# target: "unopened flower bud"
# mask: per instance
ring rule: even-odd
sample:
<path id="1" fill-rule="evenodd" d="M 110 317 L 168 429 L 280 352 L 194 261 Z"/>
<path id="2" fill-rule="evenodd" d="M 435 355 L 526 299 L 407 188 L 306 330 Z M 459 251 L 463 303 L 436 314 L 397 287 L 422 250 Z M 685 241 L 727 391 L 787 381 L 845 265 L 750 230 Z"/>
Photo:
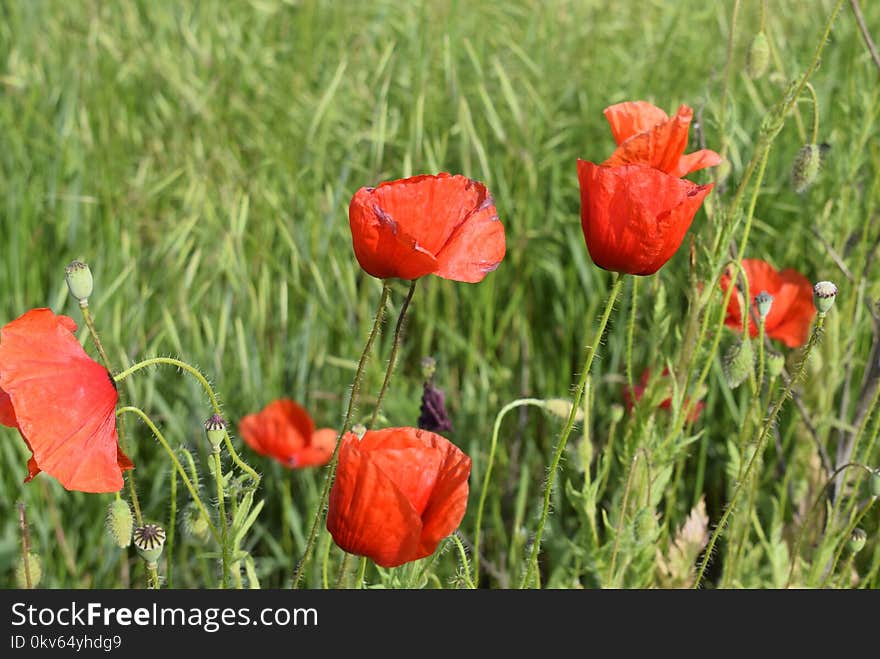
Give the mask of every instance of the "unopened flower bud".
<path id="1" fill-rule="evenodd" d="M 133 535 L 134 544 L 139 554 L 143 560 L 149 564 L 155 565 L 163 549 L 166 536 L 165 530 L 155 524 L 146 524 L 135 529 Z"/>
<path id="2" fill-rule="evenodd" d="M 770 56 L 770 52 L 768 40 L 765 32 L 762 30 L 755 35 L 749 47 L 746 60 L 746 71 L 748 76 L 754 80 L 763 76 L 766 72 L 769 64 Z"/>
<path id="3" fill-rule="evenodd" d="M 25 560 L 23 555 L 20 556 L 16 564 L 15 573 L 16 584 L 19 589 L 36 588 L 42 579 L 42 563 L 39 555 L 32 552 L 28 552 L 27 559 L 27 565 L 25 565 Z"/>
<path id="4" fill-rule="evenodd" d="M 573 405 L 570 400 L 561 398 L 553 398 L 544 401 L 544 408 L 549 412 L 562 419 L 567 420 L 571 413 Z M 583 420 L 583 410 L 579 408 L 575 415 L 575 421 L 579 422 Z"/>
<path id="5" fill-rule="evenodd" d="M 821 150 L 819 146 L 815 144 L 807 144 L 802 147 L 798 153 L 795 159 L 792 170 L 792 182 L 795 192 L 800 193 L 804 192 L 817 178 L 821 165 Z"/>
<path id="6" fill-rule="evenodd" d="M 436 360 L 430 356 L 422 357 L 421 364 L 422 375 L 425 380 L 430 380 L 434 375 L 436 371 Z"/>
<path id="7" fill-rule="evenodd" d="M 742 384 L 749 376 L 753 371 L 754 365 L 754 355 L 750 340 L 747 338 L 733 344 L 727 354 L 724 363 L 724 372 L 729 388 L 736 388 Z"/>
<path id="8" fill-rule="evenodd" d="M 66 281 L 71 295 L 79 301 L 82 306 L 86 306 L 93 290 L 93 279 L 91 271 L 87 264 L 79 260 L 75 260 L 65 267 Z"/>
<path id="9" fill-rule="evenodd" d="M 129 505 L 124 499 L 116 499 L 109 505 L 106 522 L 108 530 L 116 545 L 121 548 L 125 548 L 130 546 L 133 528 L 133 519 Z"/>
<path id="10" fill-rule="evenodd" d="M 223 441 L 225 437 L 225 433 L 227 426 L 223 417 L 218 414 L 214 414 L 205 422 L 205 426 L 207 437 L 214 453 L 219 453 Z"/>
<path id="11" fill-rule="evenodd" d="M 207 520 L 197 505 L 192 501 L 183 515 L 183 527 L 186 533 L 200 543 L 206 543 L 210 538 L 210 527 Z"/>
<path id="12" fill-rule="evenodd" d="M 829 281 L 820 281 L 814 285 L 814 301 L 820 315 L 824 316 L 827 312 L 833 306 L 838 290 L 836 285 Z"/>
<path id="13" fill-rule="evenodd" d="M 865 531 L 859 527 L 853 530 L 847 544 L 848 548 L 854 555 L 863 549 L 867 540 L 867 535 Z"/>
<path id="14" fill-rule="evenodd" d="M 770 377 L 778 377 L 781 373 L 785 364 L 785 357 L 780 353 L 772 352 L 768 352 L 766 356 L 766 362 L 767 372 Z"/>
<path id="15" fill-rule="evenodd" d="M 611 405 L 609 410 L 610 414 L 610 421 L 613 423 L 619 423 L 623 418 L 625 410 L 623 406 L 619 404 L 615 403 Z"/>
<path id="16" fill-rule="evenodd" d="M 755 302 L 758 312 L 760 320 L 765 321 L 771 310 L 774 297 L 765 291 L 761 291 L 755 298 Z"/>

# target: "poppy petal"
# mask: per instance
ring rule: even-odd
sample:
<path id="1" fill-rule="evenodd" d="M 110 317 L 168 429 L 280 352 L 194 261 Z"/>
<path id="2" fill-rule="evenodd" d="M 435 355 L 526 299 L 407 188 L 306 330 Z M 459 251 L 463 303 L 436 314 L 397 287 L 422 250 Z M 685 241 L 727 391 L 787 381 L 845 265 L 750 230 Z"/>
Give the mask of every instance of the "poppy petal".
<path id="1" fill-rule="evenodd" d="M 442 539 L 448 536 L 458 528 L 465 514 L 469 491 L 468 480 L 471 469 L 471 459 L 453 444 L 446 442 L 444 459 L 439 469 L 430 497 L 422 514 L 423 531 L 421 535 L 419 551 L 422 556 L 427 556 L 433 553 Z"/>
<path id="2" fill-rule="evenodd" d="M 303 407 L 290 399 L 277 399 L 266 405 L 260 412 L 244 416 L 239 423 L 239 433 L 245 442 L 257 453 L 274 459 L 289 468 L 299 468 L 326 464 L 332 455 L 335 444 L 335 432 L 323 430 L 316 434 L 313 420 Z M 329 442 L 329 451 L 327 432 L 332 433 L 333 437 Z M 317 436 L 320 444 L 315 444 Z"/>
<path id="3" fill-rule="evenodd" d="M 681 177 L 698 170 L 722 164 L 723 160 L 719 154 L 709 149 L 702 149 L 680 157 L 676 170 L 672 173 L 676 176 Z"/>
<path id="4" fill-rule="evenodd" d="M 11 400 L 8 394 L 0 388 L 0 424 L 4 425 L 4 426 L 17 428 L 18 426 Z"/>
<path id="5" fill-rule="evenodd" d="M 371 459 L 369 453 L 358 450 L 359 439 L 350 432 L 342 440 L 336 477 L 330 494 L 327 527 L 337 545 L 348 552 L 369 557 L 381 567 L 394 567 L 413 560 L 417 552 L 422 528 L 421 519 L 405 496 Z"/>
<path id="6" fill-rule="evenodd" d="M 647 130 L 632 136 L 619 145 L 616 151 L 602 164 L 607 167 L 613 167 L 631 164 L 641 164 L 648 165 L 674 176 L 679 167 L 679 162 L 687 146 L 689 126 L 694 112 L 689 107 L 682 105 L 675 116 L 653 126 Z"/>
<path id="7" fill-rule="evenodd" d="M 785 317 L 775 326 L 772 337 L 781 341 L 787 346 L 792 348 L 804 345 L 808 342 L 813 319 L 816 314 L 813 297 L 813 287 L 810 281 L 803 275 L 792 269 L 787 269 L 780 272 L 780 278 L 783 282 L 780 291 L 786 293 L 793 288 L 796 292 L 788 306 Z"/>
<path id="8" fill-rule="evenodd" d="M 468 283 L 478 283 L 489 273 L 497 269 L 505 254 L 506 248 L 504 227 L 499 220 L 492 196 L 486 195 L 476 209 L 468 218 L 450 237 L 439 253 L 437 275 L 443 278 Z"/>
<path id="9" fill-rule="evenodd" d="M 55 315 L 50 309 L 34 309 L 0 329 L 0 385 L 11 398 L 20 431 L 27 439 L 38 467 L 54 477 L 67 489 L 89 492 L 112 492 L 121 489 L 123 482 L 117 458 L 118 448 L 115 414 L 118 393 L 107 370 L 88 356 L 72 333 L 76 326 L 71 319 Z"/>
<path id="10" fill-rule="evenodd" d="M 643 101 L 632 101 L 615 104 L 604 109 L 604 114 L 609 123 L 615 142 L 619 145 L 635 135 L 649 130 L 653 127 L 668 120 L 666 112 L 650 103 Z"/>

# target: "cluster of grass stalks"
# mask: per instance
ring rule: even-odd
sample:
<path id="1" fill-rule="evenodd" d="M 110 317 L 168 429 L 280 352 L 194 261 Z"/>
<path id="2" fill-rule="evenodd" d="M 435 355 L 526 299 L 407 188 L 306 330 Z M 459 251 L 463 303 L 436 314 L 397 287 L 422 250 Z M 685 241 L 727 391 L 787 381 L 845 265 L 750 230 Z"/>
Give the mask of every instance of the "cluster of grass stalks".
<path id="1" fill-rule="evenodd" d="M 606 3 L 592 0 L 444 2 L 269 0 L 189 3 L 18 1 L 0 6 L 0 219 L 0 316 L 4 323 L 35 306 L 79 317 L 64 285 L 63 266 L 76 257 L 89 261 L 97 283 L 90 307 L 117 370 L 148 356 L 180 356 L 202 368 L 220 393 L 230 422 L 282 395 L 302 402 L 321 425 L 338 425 L 382 283 L 362 273 L 353 256 L 346 212 L 351 194 L 361 186 L 424 172 L 459 172 L 487 183 L 507 232 L 507 256 L 497 271 L 475 286 L 425 278 L 413 302 L 397 370 L 382 410 L 387 425 L 414 425 L 419 414 L 420 359 L 432 354 L 456 429 L 449 437 L 473 458 L 470 504 L 457 538 L 420 565 L 393 571 L 369 567 L 370 585 L 468 586 L 479 563 L 478 587 L 517 587 L 523 582 L 543 503 L 543 482 L 564 420 L 541 405 L 514 406 L 497 424 L 497 451 L 485 498 L 479 561 L 474 561 L 476 511 L 498 412 L 514 400 L 568 398 L 610 288 L 611 274 L 592 265 L 581 234 L 575 160 L 602 160 L 613 147 L 601 109 L 615 102 L 645 98 L 672 112 L 682 101 L 696 108 L 693 141 L 723 152 L 728 162 L 678 254 L 654 277 L 627 280 L 587 382 L 584 411 L 560 466 L 531 584 L 552 587 L 676 587 L 700 584 L 712 587 L 879 586 L 880 545 L 870 480 L 858 466 L 827 488 L 832 469 L 850 461 L 872 468 L 880 462 L 876 405 L 880 332 L 877 202 L 880 178 L 878 71 L 847 2 L 826 42 L 822 34 L 838 2 L 771 2 L 764 17 L 758 0 Z M 142 587 L 142 565 L 133 553 L 115 548 L 103 524 L 110 496 L 69 493 L 45 474 L 23 486 L 28 451 L 13 430 L 0 429 L 0 583 L 12 586 L 22 547 L 17 500 L 25 503 L 32 551 L 40 557 L 43 587 Z M 722 358 L 738 335 L 716 323 L 723 298 L 712 284 L 732 253 L 837 282 L 840 294 L 797 384 L 774 418 L 765 419 L 801 363 L 801 351 L 784 349 L 787 370 L 755 396 L 753 387 L 730 388 Z M 290 471 L 251 453 L 245 456 L 263 475 L 257 498 L 265 503 L 242 548 L 254 557 L 254 578 L 264 587 L 286 587 L 305 543 L 323 479 L 319 470 Z M 217 585 L 216 547 L 193 527 L 189 500 L 147 427 L 125 423 L 145 519 L 167 523 L 175 492 L 176 548 L 159 569 L 177 588 Z M 210 500 L 210 454 L 202 423 L 212 410 L 199 384 L 166 369 L 125 380 L 121 396 L 149 412 L 173 446 L 187 447 Z M 813 134 L 810 95 L 787 96 L 812 65 L 818 46 L 824 49 L 809 78 L 820 107 L 819 141 L 830 145 L 817 180 L 803 193 L 792 190 L 791 163 Z M 627 378 L 666 367 L 674 372 L 673 409 L 698 396 L 705 405 L 697 423 L 652 405 L 672 393 L 655 386 L 632 413 L 621 406 Z M 392 335 L 387 325 L 366 371 L 360 415 L 368 415 L 383 377 Z M 342 556 L 325 532 L 304 581 L 315 588 L 331 581 Z M 763 20 L 770 47 L 769 71 L 755 80 L 746 73 L 747 51 Z M 845 547 L 855 522 L 868 533 L 866 547 L 854 556 Z M 863 2 L 864 23 L 880 34 L 880 4 Z M 396 317 L 407 283 L 395 282 L 387 316 Z M 706 561 L 703 550 L 726 510 L 731 512 Z M 747 475 L 755 441 L 766 425 L 766 440 Z"/>

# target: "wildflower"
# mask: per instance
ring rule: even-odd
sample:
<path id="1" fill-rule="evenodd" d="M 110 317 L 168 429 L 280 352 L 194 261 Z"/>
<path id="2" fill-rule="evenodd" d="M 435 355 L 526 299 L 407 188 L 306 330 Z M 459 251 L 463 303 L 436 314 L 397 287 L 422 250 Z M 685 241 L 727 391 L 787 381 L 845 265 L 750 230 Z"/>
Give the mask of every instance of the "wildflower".
<path id="1" fill-rule="evenodd" d="M 651 376 L 651 370 L 647 367 L 642 373 L 639 384 L 633 386 L 633 392 L 635 395 L 635 401 L 633 401 L 629 386 L 625 385 L 623 391 L 623 397 L 626 408 L 630 411 L 634 408 L 635 402 L 640 401 L 648 386 Z M 703 401 L 698 401 L 691 409 L 688 416 L 688 422 L 696 422 L 704 405 Z M 663 399 L 658 406 L 661 409 L 671 410 L 672 401 L 672 397 L 670 396 Z M 660 377 L 668 380 L 669 374 L 669 368 L 664 368 Z M 685 399 L 685 407 L 690 407 L 690 399 Z M 666 388 L 671 392 L 671 382 Z"/>
<path id="2" fill-rule="evenodd" d="M 757 259 L 744 259 L 742 263 L 748 282 L 750 294 L 755 291 L 762 291 L 773 297 L 772 305 L 765 320 L 765 332 L 770 338 L 782 341 L 787 347 L 797 347 L 806 343 L 809 336 L 812 320 L 816 312 L 812 302 L 813 292 L 812 287 L 808 279 L 793 269 L 788 269 L 777 272 L 770 263 Z M 741 331 L 743 327 L 740 296 L 735 293 L 731 296 L 724 323 L 732 329 Z M 750 304 L 749 332 L 751 337 L 756 337 L 758 333 L 756 321 L 760 313 L 756 303 Z M 730 284 L 730 276 L 726 274 L 722 277 L 720 285 L 725 292 Z"/>
<path id="3" fill-rule="evenodd" d="M 123 487 L 122 471 L 134 467 L 118 445 L 115 412 L 118 394 L 111 376 L 105 368 L 90 358 L 74 336 L 77 324 L 69 317 L 56 315 L 49 309 L 33 309 L 0 329 L 0 423 L 17 428 L 33 455 L 28 464 L 29 474 L 26 483 L 42 470 L 57 479 L 66 489 L 88 492 L 115 492 Z"/>
<path id="4" fill-rule="evenodd" d="M 317 430 L 313 421 L 306 410 L 292 400 L 280 399 L 270 403 L 258 413 L 246 415 L 239 423 L 239 431 L 245 442 L 259 454 L 273 458 L 289 469 L 323 465 L 330 461 L 336 442 L 336 431 L 328 428 Z"/>
<path id="5" fill-rule="evenodd" d="M 336 478 L 330 494 L 327 527 L 337 545 L 347 552 L 368 557 L 381 567 L 395 567 L 433 554 L 441 540 L 458 528 L 466 510 L 471 459 L 446 439 L 432 432 L 407 427 L 366 432 L 362 439 L 349 432 L 341 440 Z"/>
<path id="6" fill-rule="evenodd" d="M 824 316 L 827 312 L 833 306 L 838 290 L 836 285 L 829 281 L 819 281 L 813 288 L 814 301 L 820 315 Z"/>
<path id="7" fill-rule="evenodd" d="M 505 253 L 505 233 L 496 211 L 493 199 L 483 184 L 463 176 L 441 173 L 436 175 L 424 175 L 382 183 L 377 187 L 361 187 L 352 198 L 349 209 L 350 226 L 355 254 L 362 268 L 372 276 L 383 279 L 395 277 L 410 280 L 430 274 L 453 280 L 472 283 L 479 282 L 499 265 Z"/>
<path id="8" fill-rule="evenodd" d="M 135 547 L 141 558 L 149 564 L 155 565 L 163 550 L 166 537 L 166 533 L 163 528 L 155 524 L 150 523 L 136 528 L 133 533 L 133 538 Z"/>

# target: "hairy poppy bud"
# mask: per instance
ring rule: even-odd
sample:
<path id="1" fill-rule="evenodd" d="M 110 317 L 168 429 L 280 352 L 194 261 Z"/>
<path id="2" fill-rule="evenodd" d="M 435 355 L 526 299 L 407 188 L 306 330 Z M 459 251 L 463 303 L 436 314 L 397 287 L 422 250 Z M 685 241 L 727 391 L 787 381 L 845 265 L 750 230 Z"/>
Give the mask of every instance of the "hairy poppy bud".
<path id="1" fill-rule="evenodd" d="M 93 289 L 93 279 L 91 271 L 87 264 L 79 260 L 75 260 L 65 267 L 66 280 L 70 293 L 74 297 L 80 302 L 81 306 L 87 306 L 88 300 L 92 293 Z"/>
<path id="2" fill-rule="evenodd" d="M 219 453 L 222 443 L 224 439 L 227 426 L 223 417 L 218 414 L 213 414 L 205 423 L 206 433 L 214 453 Z"/>
<path id="3" fill-rule="evenodd" d="M 25 560 L 23 555 L 20 556 L 16 564 L 15 573 L 16 584 L 19 589 L 36 588 L 42 579 L 42 564 L 39 555 L 32 552 L 28 552 L 27 559 L 27 566 L 25 566 Z"/>
<path id="4" fill-rule="evenodd" d="M 558 398 L 544 400 L 544 408 L 549 412 L 562 419 L 567 420 L 571 413 L 573 404 L 569 399 Z M 584 417 L 583 410 L 579 408 L 576 413 L 575 418 L 576 423 L 582 421 Z"/>
<path id="5" fill-rule="evenodd" d="M 199 508 L 194 502 L 190 502 L 183 516 L 183 527 L 186 533 L 200 543 L 206 543 L 210 538 L 210 528 L 206 519 Z"/>
<path id="6" fill-rule="evenodd" d="M 770 377 L 777 377 L 780 375 L 785 364 L 784 356 L 780 353 L 771 352 L 767 354 L 766 359 L 767 372 Z"/>
<path id="7" fill-rule="evenodd" d="M 748 76 L 754 80 L 763 76 L 766 72 L 768 68 L 770 57 L 770 52 L 768 40 L 765 32 L 762 30 L 755 35 L 749 47 L 746 60 L 746 71 Z"/>
<path id="8" fill-rule="evenodd" d="M 744 382 L 753 370 L 754 362 L 754 353 L 749 339 L 744 339 L 733 344 L 725 357 L 724 368 L 724 372 L 729 388 L 736 388 Z"/>
<path id="9" fill-rule="evenodd" d="M 129 505 L 124 499 L 115 499 L 108 508 L 107 521 L 107 528 L 116 545 L 121 548 L 125 548 L 130 546 L 133 528 L 133 519 Z"/>
<path id="10" fill-rule="evenodd" d="M 147 524 L 135 529 L 133 534 L 134 544 L 139 554 L 144 561 L 151 565 L 155 565 L 163 549 L 166 536 L 164 529 L 155 524 Z"/>
<path id="11" fill-rule="evenodd" d="M 829 281 L 820 281 L 814 285 L 814 299 L 815 305 L 818 310 L 820 316 L 824 316 L 833 305 L 838 291 L 836 285 Z"/>
<path id="12" fill-rule="evenodd" d="M 863 549 L 867 540 L 867 534 L 862 528 L 856 528 L 852 533 L 847 544 L 848 548 L 854 555 Z"/>
<path id="13" fill-rule="evenodd" d="M 760 320 L 765 321 L 770 312 L 774 297 L 765 291 L 761 291 L 755 298 L 755 303 L 759 314 Z"/>
<path id="14" fill-rule="evenodd" d="M 821 150 L 819 146 L 815 144 L 807 144 L 802 147 L 795 158 L 792 171 L 792 182 L 795 192 L 802 193 L 814 182 L 818 175 L 821 164 Z"/>
<path id="15" fill-rule="evenodd" d="M 610 406 L 610 421 L 613 423 L 619 423 L 623 418 L 625 410 L 623 406 L 619 404 L 615 403 Z"/>

